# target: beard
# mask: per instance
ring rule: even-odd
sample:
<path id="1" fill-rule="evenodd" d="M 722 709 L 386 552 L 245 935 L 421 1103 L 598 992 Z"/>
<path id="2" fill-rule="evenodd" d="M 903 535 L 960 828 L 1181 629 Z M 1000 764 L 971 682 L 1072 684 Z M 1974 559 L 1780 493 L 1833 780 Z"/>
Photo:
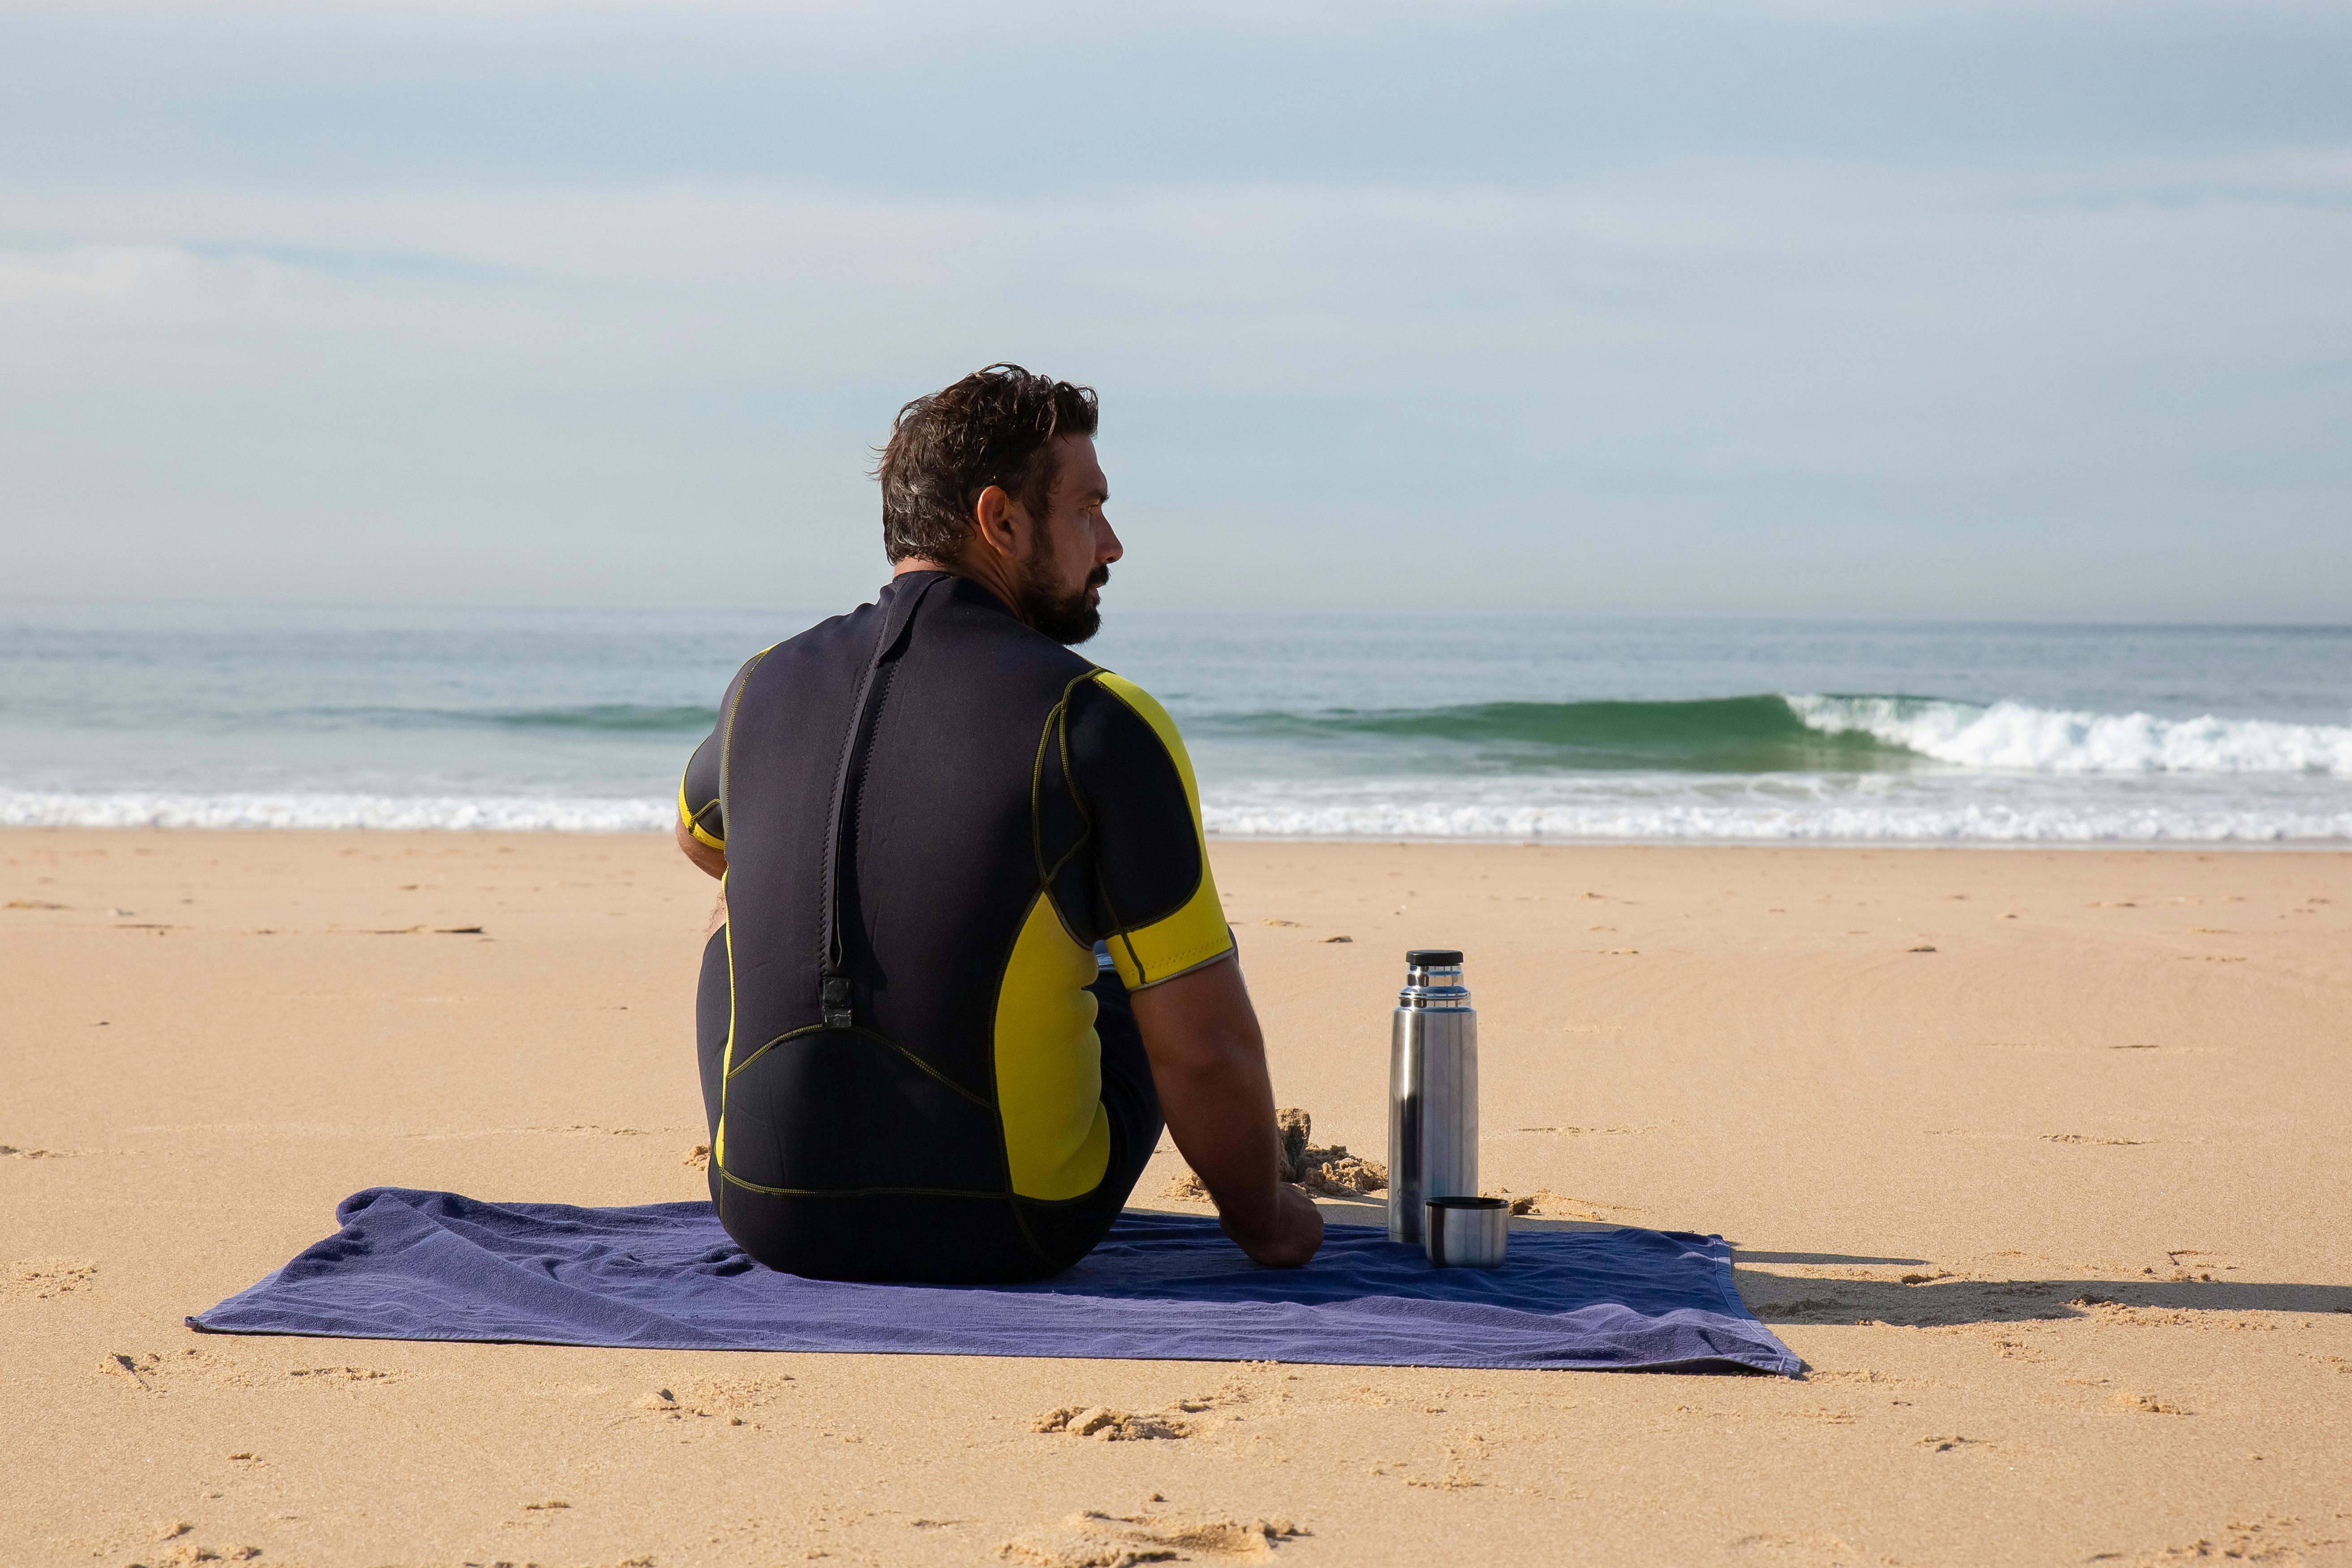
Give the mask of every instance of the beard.
<path id="1" fill-rule="evenodd" d="M 1098 607 L 1088 603 L 1087 593 L 1108 583 L 1108 565 L 1097 565 L 1076 592 L 1064 594 L 1048 575 L 1050 566 L 1044 549 L 1038 548 L 1025 560 L 1018 586 L 1021 613 L 1035 628 L 1063 646 L 1074 646 L 1088 640 L 1099 631 L 1101 619 Z"/>

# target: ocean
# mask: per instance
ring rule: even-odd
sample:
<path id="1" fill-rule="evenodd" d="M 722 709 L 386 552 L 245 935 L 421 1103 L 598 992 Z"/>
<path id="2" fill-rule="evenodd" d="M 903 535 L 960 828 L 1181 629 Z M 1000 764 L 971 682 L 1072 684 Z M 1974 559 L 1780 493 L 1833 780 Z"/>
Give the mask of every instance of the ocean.
<path id="1" fill-rule="evenodd" d="M 1113 593 L 1103 634 L 1082 651 L 1159 695 L 1187 735 L 1212 834 L 1235 837 L 1868 843 L 2352 845 L 2352 627 L 1964 625 L 1591 618 L 1559 614 L 1191 612 L 1121 608 Z M 0 824 L 667 831 L 678 773 L 740 660 L 830 611 L 523 610 L 30 604 L 0 606 Z"/>

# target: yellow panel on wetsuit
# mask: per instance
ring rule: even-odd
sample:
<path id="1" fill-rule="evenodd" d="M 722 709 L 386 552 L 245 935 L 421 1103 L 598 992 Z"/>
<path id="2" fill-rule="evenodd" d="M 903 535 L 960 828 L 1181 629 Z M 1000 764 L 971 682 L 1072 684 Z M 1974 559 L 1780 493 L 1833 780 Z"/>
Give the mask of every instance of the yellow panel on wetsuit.
<path id="1" fill-rule="evenodd" d="M 1197 783 L 1176 725 L 1159 702 L 1129 680 L 1103 670 L 1094 679 L 1148 725 L 1181 785 L 1191 819 L 1192 859 L 1198 865 L 1197 878 L 1177 907 L 1164 910 L 1118 910 L 1118 915 L 1136 918 L 1142 922 L 1114 931 L 1108 948 L 1123 982 L 1132 990 L 1158 984 L 1233 952 L 1234 942 L 1209 866 Z"/>
<path id="2" fill-rule="evenodd" d="M 1045 893 L 1040 893 L 1030 910 L 1003 977 L 993 1020 L 997 1098 L 1013 1192 L 1023 1197 L 1050 1201 L 1075 1198 L 1089 1192 L 1102 1180 L 1110 1151 L 1110 1128 L 1101 1102 L 1100 1044 L 1095 1029 L 1097 1001 L 1088 990 L 1097 973 L 1094 952 L 1071 938 Z"/>
<path id="3" fill-rule="evenodd" d="M 724 837 L 705 829 L 704 821 L 710 821 L 714 827 L 719 826 L 719 802 L 714 793 L 699 811 L 689 805 L 688 785 L 692 776 L 690 768 L 687 774 L 682 775 L 678 795 L 678 822 L 687 828 L 694 838 L 707 847 L 723 852 L 725 847 Z"/>
<path id="4" fill-rule="evenodd" d="M 761 649 L 744 664 L 730 681 L 720 704 L 719 724 L 692 754 L 681 776 L 678 795 L 678 823 L 688 829 L 694 838 L 709 847 L 724 852 L 726 847 L 722 802 L 726 788 L 727 738 L 738 711 L 744 683 L 772 647 Z"/>

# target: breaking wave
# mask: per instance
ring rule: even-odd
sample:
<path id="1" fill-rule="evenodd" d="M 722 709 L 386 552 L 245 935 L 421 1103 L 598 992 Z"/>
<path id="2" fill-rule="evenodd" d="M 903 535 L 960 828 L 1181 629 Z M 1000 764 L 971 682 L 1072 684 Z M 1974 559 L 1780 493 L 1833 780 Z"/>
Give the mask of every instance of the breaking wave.
<path id="1" fill-rule="evenodd" d="M 2211 716 L 2182 719 L 2044 709 L 2007 701 L 1986 704 L 1903 695 L 1761 694 L 1682 701 L 1499 702 L 1431 709 L 1202 716 L 1186 726 L 1206 738 L 1301 742 L 1320 751 L 1410 754 L 1417 771 L 1505 772 L 1862 773 L 1909 770 L 1930 763 L 1973 769 L 2057 773 L 2310 773 L 2352 777 L 2352 727 Z"/>
<path id="2" fill-rule="evenodd" d="M 2352 777 L 2352 728 L 2208 715 L 2189 719 L 2042 709 L 2007 700 L 1988 705 L 1893 697 L 1804 695 L 1781 700 L 1808 728 L 1833 735 L 1863 734 L 1924 757 L 1964 767 L 2061 773 L 2311 773 Z"/>

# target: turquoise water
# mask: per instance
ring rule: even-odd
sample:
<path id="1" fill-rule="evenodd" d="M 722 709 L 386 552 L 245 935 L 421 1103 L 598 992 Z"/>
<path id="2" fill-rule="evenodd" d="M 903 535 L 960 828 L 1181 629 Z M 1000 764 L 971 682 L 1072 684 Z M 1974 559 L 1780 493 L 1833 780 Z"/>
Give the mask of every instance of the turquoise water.
<path id="1" fill-rule="evenodd" d="M 2352 841 L 2352 628 L 1982 626 L 1587 619 L 1536 615 L 1219 614 L 1119 609 L 1086 653 L 1151 689 L 1179 718 L 1192 750 L 1212 830 L 1224 835 L 1728 840 L 2255 843 Z M 756 614 L 47 605 L 0 606 L 0 823 L 666 828 L 676 775 L 740 659 L 817 618 L 814 610 Z"/>

